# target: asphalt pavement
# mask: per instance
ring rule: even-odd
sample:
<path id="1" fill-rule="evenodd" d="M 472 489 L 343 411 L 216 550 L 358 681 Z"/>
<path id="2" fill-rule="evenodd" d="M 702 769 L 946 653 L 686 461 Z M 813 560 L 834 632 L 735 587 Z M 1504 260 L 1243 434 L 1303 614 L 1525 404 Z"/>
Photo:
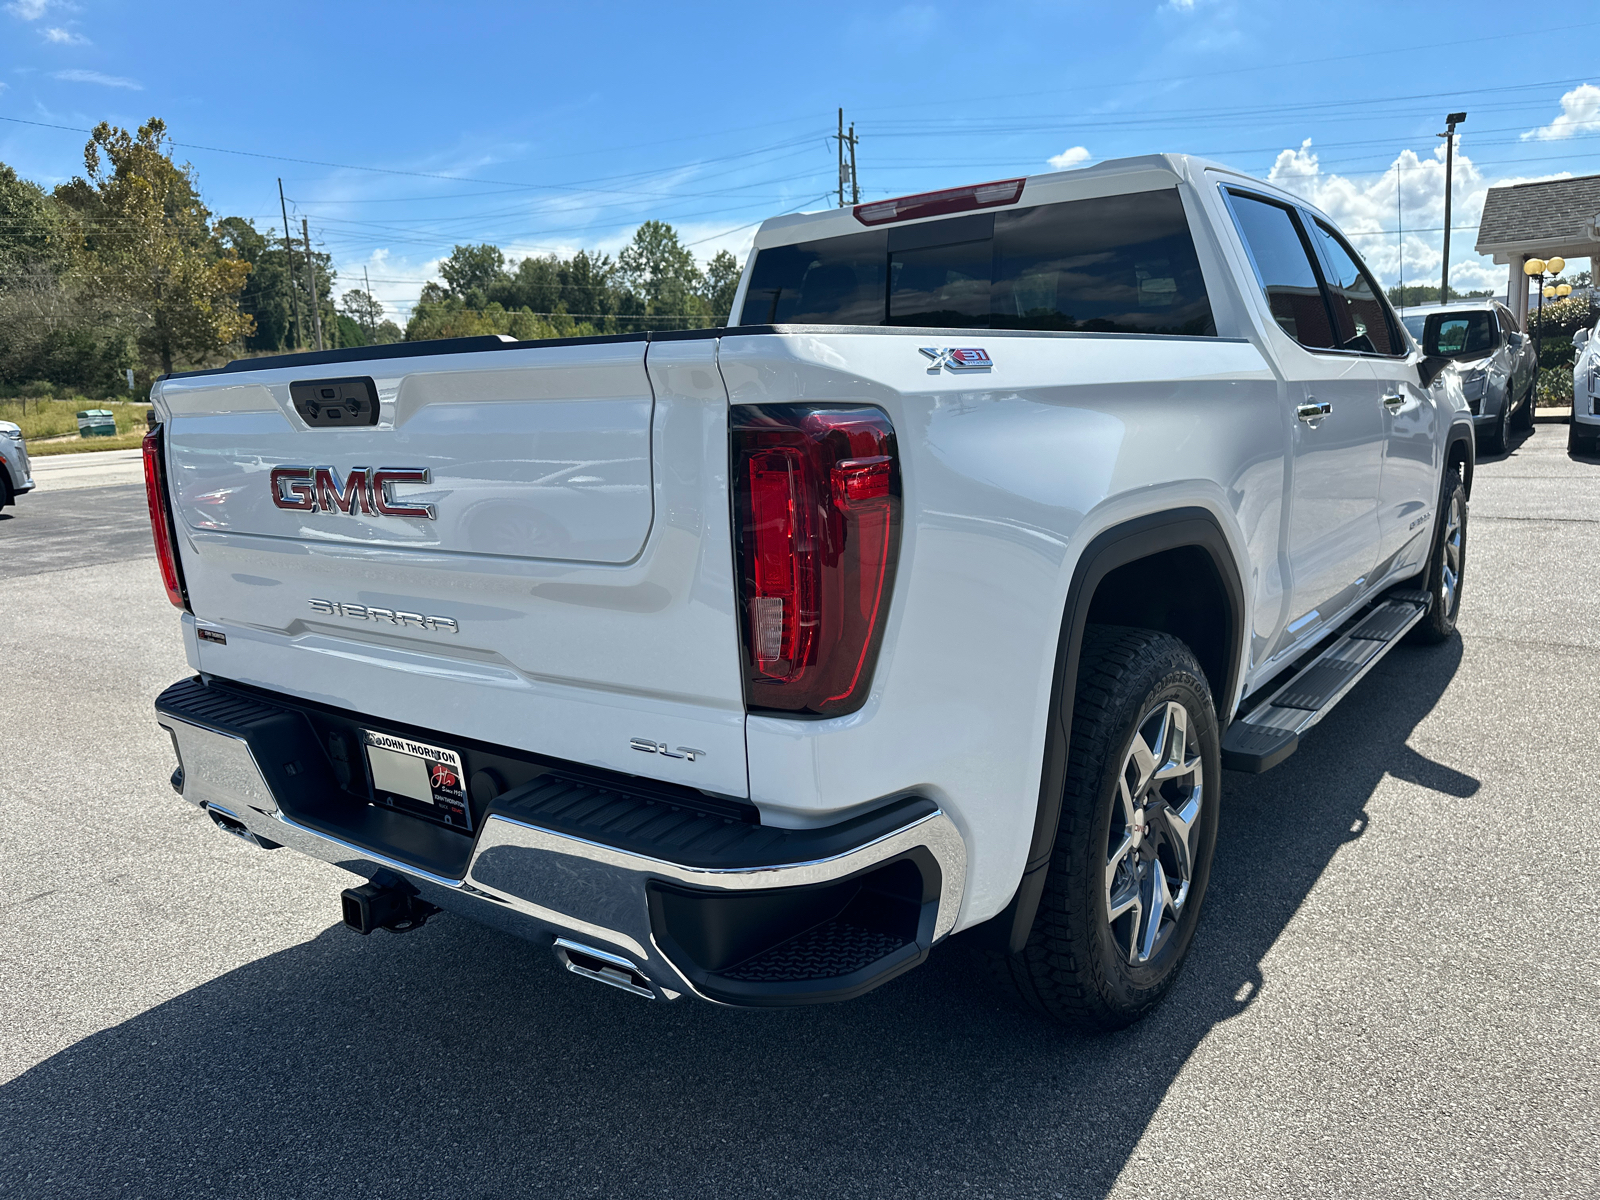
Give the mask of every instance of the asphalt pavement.
<path id="1" fill-rule="evenodd" d="M 285 850 L 267 854 L 221 835 L 167 787 L 173 751 L 151 717 L 153 695 L 186 672 L 178 630 L 126 485 L 40 491 L 0 520 L 0 665 L 6 711 L 0 773 L 0 1197 L 996 1196 L 1572 1196 L 1589 1193 L 1600 1170 L 1600 990 L 1595 948 L 1600 808 L 1593 800 L 1600 631 L 1600 463 L 1569 459 L 1562 426 L 1542 426 L 1507 455 L 1481 461 L 1472 497 L 1461 637 L 1435 649 L 1399 648 L 1274 772 L 1226 776 L 1218 857 L 1190 964 L 1162 1009 L 1132 1031 L 1094 1038 L 1056 1029 L 996 998 L 960 946 L 941 947 L 926 965 L 851 1004 L 765 1013 L 649 1002 L 563 974 L 547 951 L 446 915 L 409 935 L 360 938 L 339 925 L 338 893 L 353 877 Z"/>

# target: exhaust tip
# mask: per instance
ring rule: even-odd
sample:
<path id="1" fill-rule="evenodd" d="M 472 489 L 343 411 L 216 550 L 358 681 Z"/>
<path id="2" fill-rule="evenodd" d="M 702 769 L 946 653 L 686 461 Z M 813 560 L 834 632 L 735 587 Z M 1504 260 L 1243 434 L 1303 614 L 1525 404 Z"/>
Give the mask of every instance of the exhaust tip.
<path id="1" fill-rule="evenodd" d="M 577 943 L 565 938 L 556 938 L 554 948 L 557 958 L 570 972 L 651 1000 L 658 999 L 658 992 L 649 979 L 626 959 L 616 955 Z M 670 998 L 672 993 L 660 992 Z"/>
<path id="2" fill-rule="evenodd" d="M 214 805 L 207 805 L 204 810 L 216 827 L 224 832 L 260 849 L 269 850 L 280 848 L 280 844 L 260 836 L 249 829 L 242 820 L 229 811 Z"/>

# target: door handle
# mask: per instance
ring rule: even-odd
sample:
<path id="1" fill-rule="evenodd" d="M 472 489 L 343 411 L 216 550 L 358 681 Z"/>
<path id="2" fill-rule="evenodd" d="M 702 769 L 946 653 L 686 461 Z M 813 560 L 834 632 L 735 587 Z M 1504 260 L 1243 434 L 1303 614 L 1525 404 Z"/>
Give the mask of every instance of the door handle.
<path id="1" fill-rule="evenodd" d="M 1382 404 L 1392 412 L 1397 411 L 1405 402 L 1405 396 L 1400 393 L 1385 394 L 1382 398 Z"/>
<path id="2" fill-rule="evenodd" d="M 1331 413 L 1331 404 L 1327 402 L 1311 402 L 1297 406 L 1297 415 L 1300 420 L 1309 424 L 1314 424 Z"/>

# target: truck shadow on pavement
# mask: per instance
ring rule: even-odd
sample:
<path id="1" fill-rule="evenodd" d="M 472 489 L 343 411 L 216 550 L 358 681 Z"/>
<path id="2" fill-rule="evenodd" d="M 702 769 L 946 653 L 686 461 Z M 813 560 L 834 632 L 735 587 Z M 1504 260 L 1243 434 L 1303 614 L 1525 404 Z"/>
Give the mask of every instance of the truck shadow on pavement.
<path id="1" fill-rule="evenodd" d="M 1281 768 L 1261 778 L 1227 774 L 1219 853 L 1191 963 L 1165 1005 L 1140 1027 L 1106 1037 L 1081 1036 L 1047 1025 L 998 998 L 961 946 L 942 947 L 925 966 L 853 1004 L 771 1012 L 730 1011 L 688 1001 L 659 1006 L 563 975 L 546 950 L 446 917 L 411 935 L 359 938 L 337 925 L 305 944 L 265 957 L 60 1052 L 0 1089 L 0 1193 L 23 1195 L 472 1196 L 574 1195 L 1097 1196 L 1108 1192 L 1183 1065 L 1211 1030 L 1246 1010 L 1265 986 L 1260 964 L 1339 850 L 1367 829 L 1366 806 L 1386 773 L 1456 798 L 1475 793 L 1478 781 L 1414 752 L 1404 743 L 1448 687 L 1462 658 L 1459 639 L 1435 649 L 1398 648 Z"/>

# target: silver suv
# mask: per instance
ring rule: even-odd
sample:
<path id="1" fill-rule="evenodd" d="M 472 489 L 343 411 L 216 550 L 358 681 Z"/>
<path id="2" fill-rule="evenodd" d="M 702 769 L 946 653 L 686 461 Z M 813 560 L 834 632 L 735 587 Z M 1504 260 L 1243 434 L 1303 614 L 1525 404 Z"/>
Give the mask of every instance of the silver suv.
<path id="1" fill-rule="evenodd" d="M 1532 426 L 1534 385 L 1537 377 L 1537 355 L 1531 339 L 1520 330 L 1510 310 L 1496 301 L 1484 299 L 1404 314 L 1403 323 L 1426 355 L 1450 357 L 1459 364 L 1464 389 L 1484 451 L 1501 454 L 1507 448 L 1512 428 L 1526 429 Z"/>
<path id="2" fill-rule="evenodd" d="M 32 478 L 29 457 L 20 427 L 13 423 L 0 421 L 0 509 L 12 503 L 16 496 L 32 490 L 35 486 Z"/>

